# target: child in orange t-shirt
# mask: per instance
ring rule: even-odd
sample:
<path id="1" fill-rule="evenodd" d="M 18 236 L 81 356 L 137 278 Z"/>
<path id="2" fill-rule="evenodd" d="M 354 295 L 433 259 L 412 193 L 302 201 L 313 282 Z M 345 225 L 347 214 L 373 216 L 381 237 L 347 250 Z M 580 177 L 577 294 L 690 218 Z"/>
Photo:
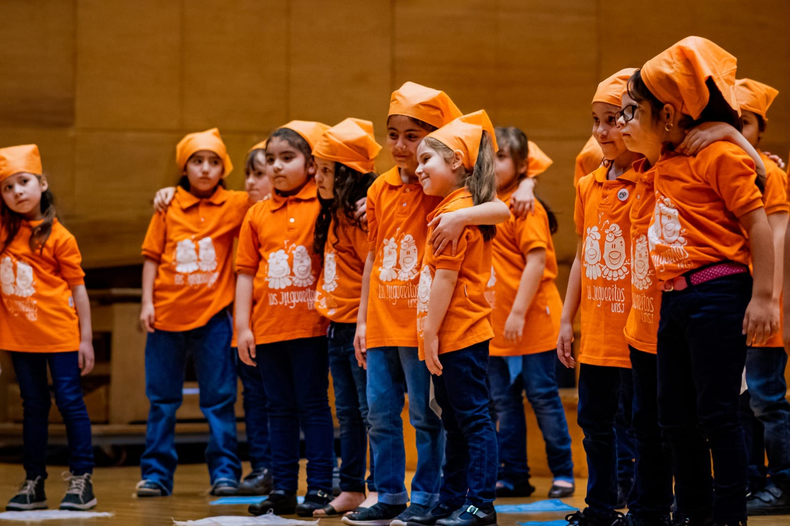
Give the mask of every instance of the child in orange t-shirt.
<path id="1" fill-rule="evenodd" d="M 293 121 L 274 131 L 266 143 L 266 161 L 274 189 L 270 199 L 259 202 L 250 209 L 242 225 L 236 257 L 237 279 L 235 317 L 239 358 L 249 365 L 257 365 L 262 376 L 268 403 L 274 489 L 267 499 L 248 508 L 255 515 L 272 512 L 278 515 L 297 513 L 301 516 L 312 516 L 313 511 L 329 504 L 332 491 L 333 427 L 328 398 L 327 322 L 315 308 L 316 285 L 322 266 L 321 259 L 314 249 L 314 231 L 320 208 L 314 176 L 317 171 L 311 150 L 328 126 L 317 122 Z M 307 466 L 307 494 L 303 503 L 297 506 L 300 426 L 305 435 Z"/>
<path id="2" fill-rule="evenodd" d="M 236 361 L 231 349 L 232 325 L 228 308 L 234 297 L 232 259 L 233 244 L 250 203 L 247 193 L 226 191 L 222 180 L 233 168 L 217 128 L 185 136 L 176 147 L 176 160 L 182 175 L 173 201 L 165 212 L 157 212 L 151 220 L 142 248 L 144 258 L 141 324 L 148 333 L 146 345 L 146 393 L 151 404 L 146 435 L 146 449 L 141 458 L 142 479 L 137 488 L 138 497 L 171 495 L 176 466 L 175 435 L 176 412 L 181 403 L 184 374 L 188 355 L 192 354 L 200 388 L 200 405 L 211 429 L 206 455 L 213 495 L 235 494 L 239 483 L 241 465 L 236 452 L 236 419 L 233 406 L 236 399 Z"/>
<path id="3" fill-rule="evenodd" d="M 70 450 L 68 490 L 60 505 L 62 510 L 88 510 L 98 504 L 93 493 L 92 474 L 94 465 L 89 416 L 83 399 L 80 378 L 93 370 L 94 358 L 89 300 L 85 286 L 80 254 L 75 238 L 58 222 L 52 194 L 43 174 L 38 146 L 31 144 L 0 149 L 0 279 L 2 286 L 0 309 L 0 349 L 10 352 L 23 403 L 23 432 L 25 481 L 5 508 L 10 511 L 26 511 L 47 508 L 45 490 L 49 411 L 51 406 L 47 370 L 51 373 L 56 403 L 66 425 Z"/>
<path id="4" fill-rule="evenodd" d="M 647 235 L 659 288 L 663 291 L 657 339 L 658 414 L 661 427 L 672 448 L 677 506 L 675 520 L 708 521 L 712 517 L 717 524 L 741 524 L 746 522 L 747 454 L 738 414 L 739 394 L 748 345 L 764 343 L 778 328 L 778 305 L 772 300 L 774 255 L 770 228 L 756 181 L 755 163 L 740 147 L 718 140 L 689 158 L 672 151 L 683 142 L 690 123 L 723 122 L 738 126 L 737 102 L 734 96 L 735 58 L 709 40 L 689 36 L 647 62 L 628 82 L 627 122 L 620 121 L 629 149 L 641 152 L 655 169 L 654 183 L 656 206 Z M 750 262 L 754 269 L 754 280 L 749 273 Z M 710 459 L 716 476 L 712 479 Z"/>
<path id="5" fill-rule="evenodd" d="M 321 209 L 315 229 L 315 252 L 324 259 L 323 271 L 317 283 L 315 309 L 330 320 L 327 334 L 329 361 L 335 395 L 336 412 L 340 428 L 340 442 L 342 463 L 340 467 L 340 495 L 322 509 L 316 510 L 313 516 L 322 517 L 341 514 L 355 509 L 365 501 L 365 478 L 368 446 L 368 410 L 366 390 L 367 380 L 365 369 L 357 362 L 353 345 L 365 263 L 369 251 L 365 224 L 357 217 L 357 201 L 365 196 L 374 179 L 375 158 L 382 147 L 375 142 L 372 122 L 349 118 L 326 131 L 313 149 L 317 167 L 316 178 Z M 367 481 L 369 491 L 375 492 L 374 460 L 371 454 L 370 474 Z"/>
<path id="6" fill-rule="evenodd" d="M 575 490 L 570 436 L 556 380 L 556 347 L 562 303 L 555 283 L 557 264 L 551 235 L 556 229 L 556 218 L 538 199 L 531 214 L 523 218 L 512 217 L 497 227 L 497 235 L 493 242 L 493 261 L 492 276 L 488 284 L 487 296 L 493 309 L 492 319 L 494 336 L 490 346 L 489 381 L 493 406 L 498 422 L 499 469 L 496 496 L 528 496 L 535 490 L 530 484 L 526 453 L 526 424 L 523 407 L 523 390 L 532 405 L 545 441 L 549 466 L 554 476 L 554 482 L 548 496 L 555 498 L 570 496 Z M 521 180 L 528 178 L 529 150 L 532 144 L 520 128 L 497 128 L 495 133 L 499 150 L 496 155 L 496 173 L 499 198 L 508 204 L 515 189 Z"/>
<path id="7" fill-rule="evenodd" d="M 431 374 L 446 436 L 444 475 L 438 505 L 424 516 L 412 518 L 416 524 L 437 524 L 443 526 L 480 526 L 496 524 L 497 518 L 493 503 L 496 497 L 497 455 L 496 433 L 489 409 L 490 400 L 487 382 L 489 342 L 494 335 L 491 324 L 491 309 L 485 294 L 492 264 L 492 240 L 497 231 L 494 226 L 466 227 L 453 254 L 435 254 L 427 246 L 418 288 L 417 323 L 420 355 Z M 491 201 L 496 194 L 494 158 L 496 147 L 494 128 L 483 110 L 459 118 L 425 137 L 417 151 L 419 164 L 416 173 L 426 194 L 444 198 L 428 217 L 429 221 L 447 212 Z"/>

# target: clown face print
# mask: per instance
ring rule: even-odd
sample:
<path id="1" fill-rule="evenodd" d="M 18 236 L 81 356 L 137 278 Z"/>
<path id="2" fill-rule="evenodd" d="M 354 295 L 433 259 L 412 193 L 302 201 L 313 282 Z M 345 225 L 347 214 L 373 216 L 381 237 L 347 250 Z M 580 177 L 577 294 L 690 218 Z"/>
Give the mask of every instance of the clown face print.
<path id="1" fill-rule="evenodd" d="M 216 269 L 218 265 L 217 261 L 215 248 L 212 240 L 209 236 L 198 241 L 199 262 L 198 263 L 200 270 L 205 271 L 212 271 Z"/>
<path id="2" fill-rule="evenodd" d="M 305 246 L 300 245 L 294 250 L 293 261 L 294 285 L 301 287 L 306 287 L 311 285 L 315 282 L 315 278 L 312 273 L 312 260 Z"/>
<path id="3" fill-rule="evenodd" d="M 199 269 L 198 261 L 198 257 L 193 240 L 189 239 L 185 239 L 177 242 L 175 259 L 176 265 L 176 271 L 180 273 L 191 273 Z"/>
<path id="4" fill-rule="evenodd" d="M 2 293 L 5 295 L 10 295 L 14 294 L 14 284 L 15 280 L 14 265 L 10 257 L 4 257 L 0 263 L 0 282 L 2 285 Z"/>
<path id="5" fill-rule="evenodd" d="M 418 262 L 418 249 L 412 235 L 405 235 L 401 242 L 399 258 L 400 268 L 398 274 L 398 279 L 402 281 L 409 281 L 416 277 L 417 273 L 416 269 Z"/>
<path id="6" fill-rule="evenodd" d="M 267 281 L 270 289 L 284 289 L 292 284 L 290 276 L 290 268 L 288 262 L 288 256 L 284 250 L 279 250 L 269 254 L 268 263 Z"/>
<path id="7" fill-rule="evenodd" d="M 338 280 L 337 271 L 337 267 L 336 256 L 334 252 L 326 252 L 324 259 L 324 276 L 323 289 L 328 292 L 334 291 L 338 287 L 337 278 Z"/>
<path id="8" fill-rule="evenodd" d="M 598 278 L 601 274 L 601 253 L 599 241 L 602 238 L 597 226 L 586 228 L 586 236 L 583 249 L 583 264 L 587 278 L 594 280 Z"/>
<path id="9" fill-rule="evenodd" d="M 29 265 L 21 261 L 17 261 L 17 270 L 15 294 L 21 297 L 31 297 L 35 292 L 34 283 L 33 268 Z"/>
<path id="10" fill-rule="evenodd" d="M 418 286 L 418 292 L 417 313 L 427 312 L 432 282 L 432 278 L 431 271 L 428 265 L 424 265 L 420 273 L 420 278 Z"/>
<path id="11" fill-rule="evenodd" d="M 602 273 L 605 278 L 612 281 L 617 281 L 628 275 L 627 255 L 626 246 L 622 231 L 618 224 L 612 223 L 606 230 L 606 238 L 604 244 L 604 248 L 603 259 L 605 266 L 602 267 Z"/>
<path id="12" fill-rule="evenodd" d="M 379 272 L 381 281 L 386 282 L 392 281 L 397 277 L 397 273 L 394 268 L 398 258 L 397 245 L 394 238 L 384 240 L 382 263 Z"/>
<path id="13" fill-rule="evenodd" d="M 678 211 L 670 199 L 665 197 L 657 199 L 654 211 L 654 220 L 649 230 L 649 239 L 652 249 L 657 245 L 663 245 L 677 247 L 683 247 L 687 244 L 684 236 L 685 230 L 681 225 Z"/>
<path id="14" fill-rule="evenodd" d="M 646 290 L 651 286 L 652 282 L 650 275 L 653 271 L 650 268 L 649 261 L 649 252 L 647 236 L 643 234 L 636 238 L 632 247 L 632 283 L 637 290 Z"/>

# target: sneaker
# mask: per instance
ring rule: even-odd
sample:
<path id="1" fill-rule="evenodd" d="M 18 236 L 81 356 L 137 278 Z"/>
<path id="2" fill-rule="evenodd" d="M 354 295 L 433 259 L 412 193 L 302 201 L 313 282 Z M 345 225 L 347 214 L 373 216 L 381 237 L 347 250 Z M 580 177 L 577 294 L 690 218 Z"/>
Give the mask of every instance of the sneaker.
<path id="1" fill-rule="evenodd" d="M 441 519 L 436 522 L 436 526 L 495 526 L 497 523 L 497 515 L 493 505 L 489 511 L 482 510 L 473 505 L 464 505 L 449 517 L 444 519 Z"/>
<path id="2" fill-rule="evenodd" d="M 670 525 L 674 526 L 713 526 L 713 522 L 712 519 L 693 519 L 679 515 L 674 515 Z"/>
<path id="3" fill-rule="evenodd" d="M 159 497 L 167 495 L 164 490 L 160 485 L 155 482 L 148 479 L 144 479 L 137 483 L 136 488 L 136 493 L 138 497 Z"/>
<path id="4" fill-rule="evenodd" d="M 576 512 L 568 515 L 565 518 L 569 526 L 625 526 L 626 522 L 623 514 L 619 512 L 615 512 L 610 518 L 602 518 L 593 516 L 586 507 L 585 510 Z"/>
<path id="5" fill-rule="evenodd" d="M 412 503 L 392 521 L 391 526 L 403 526 L 409 522 L 415 517 L 427 515 L 431 509 L 429 506 L 416 504 Z"/>
<path id="6" fill-rule="evenodd" d="M 245 477 L 239 485 L 238 490 L 238 495 L 267 495 L 271 492 L 273 485 L 272 476 L 270 470 L 263 468 L 265 469 L 254 470 Z"/>
<path id="7" fill-rule="evenodd" d="M 457 508 L 443 503 L 439 503 L 422 514 L 413 514 L 404 521 L 402 517 L 416 506 L 413 505 L 393 520 L 390 526 L 434 526 L 438 520 L 450 517 Z"/>
<path id="8" fill-rule="evenodd" d="M 68 473 L 64 475 L 64 480 L 69 482 L 68 489 L 60 504 L 59 509 L 64 510 L 83 511 L 93 509 L 97 504 L 97 500 L 93 494 L 92 475 L 88 473 L 79 476 Z"/>
<path id="9" fill-rule="evenodd" d="M 747 513 L 749 516 L 766 515 L 781 515 L 790 514 L 790 491 L 784 490 L 780 487 L 774 484 L 768 484 L 764 489 L 751 495 L 747 499 Z"/>
<path id="10" fill-rule="evenodd" d="M 624 526 L 672 526 L 671 518 L 668 515 L 664 517 L 641 518 L 637 518 L 632 512 L 625 516 Z"/>
<path id="11" fill-rule="evenodd" d="M 555 482 L 550 489 L 548 496 L 550 498 L 563 498 L 571 496 L 575 493 L 575 483 L 571 483 L 571 486 L 559 485 Z"/>
<path id="12" fill-rule="evenodd" d="M 15 496 L 11 498 L 6 507 L 6 511 L 26 511 L 42 509 L 46 509 L 48 505 L 45 492 L 45 480 L 43 476 L 39 476 L 34 479 L 26 479 L 21 485 L 19 490 Z"/>
<path id="13" fill-rule="evenodd" d="M 238 482 L 232 479 L 225 478 L 221 478 L 216 480 L 211 489 L 210 494 L 214 496 L 230 496 L 237 495 L 239 486 Z"/>
<path id="14" fill-rule="evenodd" d="M 342 522 L 351 526 L 388 526 L 402 513 L 407 509 L 405 504 L 394 505 L 378 502 L 372 506 L 356 511 L 344 516 Z"/>
<path id="15" fill-rule="evenodd" d="M 536 488 L 527 481 L 516 485 L 503 481 L 498 481 L 496 485 L 496 498 L 521 497 L 528 497 L 532 495 L 536 489 Z"/>
<path id="16" fill-rule="evenodd" d="M 322 509 L 331 502 L 332 498 L 328 493 L 322 490 L 308 490 L 303 502 L 303 503 L 296 505 L 296 514 L 301 517 L 313 517 L 313 511 L 317 509 Z"/>
<path id="17" fill-rule="evenodd" d="M 277 515 L 292 515 L 296 513 L 297 500 L 295 495 L 290 495 L 274 490 L 268 497 L 258 504 L 253 504 L 249 506 L 248 511 L 253 515 L 258 516 L 270 513 Z"/>

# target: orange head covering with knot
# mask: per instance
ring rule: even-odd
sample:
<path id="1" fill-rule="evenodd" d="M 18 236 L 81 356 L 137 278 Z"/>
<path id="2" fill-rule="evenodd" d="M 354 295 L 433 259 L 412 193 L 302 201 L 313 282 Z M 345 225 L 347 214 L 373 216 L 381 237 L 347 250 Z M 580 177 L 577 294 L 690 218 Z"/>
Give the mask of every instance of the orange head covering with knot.
<path id="1" fill-rule="evenodd" d="M 664 103 L 672 104 L 681 113 L 689 115 L 694 119 L 698 119 L 709 102 L 710 94 L 706 82 L 710 77 L 730 107 L 735 110 L 739 110 L 734 89 L 737 61 L 735 57 L 711 41 L 701 37 L 691 36 L 680 41 L 647 62 L 641 69 L 641 76 L 646 86 L 657 99 Z"/>
<path id="2" fill-rule="evenodd" d="M 478 111 L 459 117 L 441 128 L 431 133 L 426 137 L 432 137 L 454 151 L 460 151 L 463 155 L 463 163 L 468 172 L 473 170 L 477 160 L 483 132 L 487 132 L 495 152 L 498 150 L 494 128 L 485 110 Z"/>
<path id="3" fill-rule="evenodd" d="M 323 123 L 315 121 L 306 121 L 294 120 L 280 127 L 283 128 L 287 128 L 297 133 L 304 138 L 312 150 L 321 137 L 329 128 L 329 126 Z"/>
<path id="4" fill-rule="evenodd" d="M 599 83 L 595 94 L 592 101 L 593 103 L 600 102 L 620 107 L 621 105 L 621 95 L 625 90 L 629 79 L 637 69 L 635 68 L 626 68 L 621 70 Z"/>
<path id="5" fill-rule="evenodd" d="M 436 90 L 411 82 L 406 82 L 402 87 L 392 93 L 388 116 L 397 115 L 408 116 L 439 128 L 457 118 L 463 114 L 455 104 L 445 92 Z"/>
<path id="6" fill-rule="evenodd" d="M 527 175 L 529 177 L 535 177 L 543 173 L 553 164 L 553 160 L 532 141 L 528 141 Z"/>
<path id="7" fill-rule="evenodd" d="M 268 138 L 258 143 L 253 146 L 248 150 L 248 154 L 249 154 L 256 150 L 265 150 L 268 142 Z"/>
<path id="8" fill-rule="evenodd" d="M 35 175 L 42 175 L 42 167 L 40 155 L 37 145 L 33 144 L 23 145 L 8 147 L 0 149 L 0 182 L 18 173 L 29 173 Z"/>
<path id="9" fill-rule="evenodd" d="M 338 162 L 352 169 L 364 174 L 372 172 L 375 167 L 375 157 L 382 148 L 375 140 L 372 122 L 353 118 L 347 118 L 324 133 L 313 149 L 313 155 L 322 159 Z"/>
<path id="10" fill-rule="evenodd" d="M 767 116 L 767 112 L 773 101 L 779 92 L 771 86 L 749 79 L 741 79 L 736 80 L 735 87 L 736 98 L 741 110 L 749 111 L 761 116 L 766 121 L 768 120 Z"/>
<path id="11" fill-rule="evenodd" d="M 228 176 L 231 172 L 233 167 L 225 145 L 217 128 L 213 128 L 205 131 L 193 133 L 186 135 L 178 144 L 176 148 L 176 161 L 179 167 L 183 169 L 190 157 L 199 151 L 209 151 L 215 153 L 222 160 L 224 167 L 223 178 Z"/>

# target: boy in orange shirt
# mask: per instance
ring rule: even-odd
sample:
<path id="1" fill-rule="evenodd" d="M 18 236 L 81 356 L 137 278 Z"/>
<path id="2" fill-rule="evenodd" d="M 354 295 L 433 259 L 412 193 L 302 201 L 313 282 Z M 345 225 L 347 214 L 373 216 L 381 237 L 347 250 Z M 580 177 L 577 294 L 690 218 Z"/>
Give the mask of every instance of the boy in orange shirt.
<path id="1" fill-rule="evenodd" d="M 97 501 L 93 493 L 92 474 L 94 465 L 89 416 L 83 399 L 80 378 L 92 370 L 94 362 L 89 298 L 85 287 L 80 254 L 75 238 L 58 222 L 52 194 L 43 175 L 38 146 L 31 144 L 0 149 L 0 280 L 2 284 L 0 307 L 0 349 L 10 351 L 23 402 L 23 432 L 25 481 L 5 508 L 10 511 L 27 511 L 47 508 L 45 491 L 48 418 L 51 405 L 47 374 L 48 368 L 52 378 L 56 403 L 66 425 L 70 452 L 69 467 L 69 488 L 60 505 L 62 510 L 87 510 L 96 506 Z"/>

